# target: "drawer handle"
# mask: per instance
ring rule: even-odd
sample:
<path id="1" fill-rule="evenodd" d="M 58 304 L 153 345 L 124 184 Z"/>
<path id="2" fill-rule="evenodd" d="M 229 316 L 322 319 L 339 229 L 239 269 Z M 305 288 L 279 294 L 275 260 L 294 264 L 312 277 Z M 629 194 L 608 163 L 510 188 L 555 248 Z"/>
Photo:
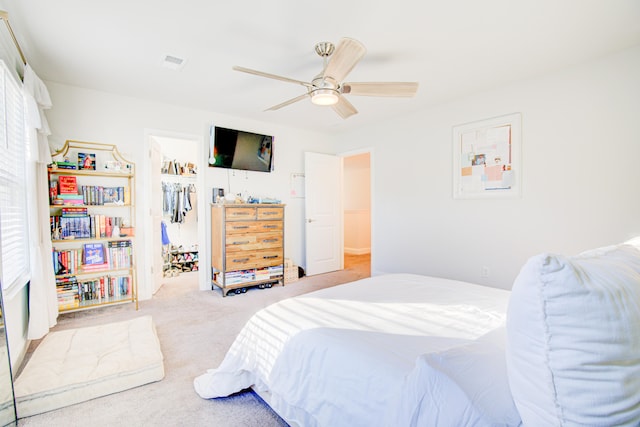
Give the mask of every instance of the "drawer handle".
<path id="1" fill-rule="evenodd" d="M 250 227 L 248 226 L 234 226 L 233 229 L 236 230 L 243 229 L 247 229 Z"/>
<path id="2" fill-rule="evenodd" d="M 277 215 L 280 213 L 278 212 L 263 212 L 263 215 Z"/>
<path id="3" fill-rule="evenodd" d="M 263 242 L 264 243 L 276 242 L 279 240 L 277 239 L 273 238 L 275 239 L 264 239 Z"/>
<path id="4" fill-rule="evenodd" d="M 241 259 L 234 259 L 233 262 L 238 263 L 245 262 L 249 261 L 249 258 L 243 258 Z"/>
<path id="5" fill-rule="evenodd" d="M 279 258 L 279 256 L 277 255 L 266 255 L 262 257 L 264 258 L 262 259 L 272 259 Z"/>
<path id="6" fill-rule="evenodd" d="M 263 228 L 277 228 L 277 226 L 275 225 L 264 225 Z"/>
<path id="7" fill-rule="evenodd" d="M 238 245 L 247 244 L 251 242 L 249 241 L 236 241 L 238 242 L 233 242 L 233 245 Z"/>

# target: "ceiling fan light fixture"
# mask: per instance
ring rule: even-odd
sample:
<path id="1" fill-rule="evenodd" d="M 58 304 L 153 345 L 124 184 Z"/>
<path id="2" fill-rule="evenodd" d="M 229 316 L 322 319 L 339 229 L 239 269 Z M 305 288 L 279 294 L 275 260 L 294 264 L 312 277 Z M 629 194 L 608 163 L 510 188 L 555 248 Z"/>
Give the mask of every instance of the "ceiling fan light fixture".
<path id="1" fill-rule="evenodd" d="M 321 106 L 326 106 L 335 105 L 339 101 L 339 97 L 337 93 L 334 89 L 316 89 L 311 94 L 311 100 L 313 104 Z"/>

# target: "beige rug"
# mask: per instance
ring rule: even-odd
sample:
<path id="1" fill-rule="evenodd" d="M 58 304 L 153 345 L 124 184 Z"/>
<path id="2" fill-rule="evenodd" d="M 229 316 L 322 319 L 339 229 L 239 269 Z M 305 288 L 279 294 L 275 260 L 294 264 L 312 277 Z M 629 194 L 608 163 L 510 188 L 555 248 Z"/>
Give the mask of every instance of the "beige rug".
<path id="1" fill-rule="evenodd" d="M 108 323 L 96 326 L 64 330 L 50 333 L 43 339 L 14 383 L 19 418 L 57 409 L 161 380 L 164 376 L 163 356 L 151 315 L 145 315 L 130 320 Z"/>

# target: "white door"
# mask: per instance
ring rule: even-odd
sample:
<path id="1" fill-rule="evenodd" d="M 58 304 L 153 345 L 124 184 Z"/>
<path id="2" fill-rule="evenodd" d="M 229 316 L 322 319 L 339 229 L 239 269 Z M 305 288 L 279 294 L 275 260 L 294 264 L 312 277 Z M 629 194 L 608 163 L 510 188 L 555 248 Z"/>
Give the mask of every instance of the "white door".
<path id="1" fill-rule="evenodd" d="M 306 275 L 312 275 L 319 274 L 343 269 L 344 260 L 343 249 L 343 206 L 342 202 L 343 180 L 343 159 L 337 156 L 306 152 L 305 157 L 305 226 L 306 248 Z"/>
<path id="2" fill-rule="evenodd" d="M 152 292 L 155 294 L 162 284 L 164 258 L 163 260 L 161 232 L 162 210 L 162 193 L 161 170 L 161 145 L 151 136 L 150 141 L 151 189 L 151 206 L 150 211 L 152 222 L 152 282 L 153 283 Z"/>

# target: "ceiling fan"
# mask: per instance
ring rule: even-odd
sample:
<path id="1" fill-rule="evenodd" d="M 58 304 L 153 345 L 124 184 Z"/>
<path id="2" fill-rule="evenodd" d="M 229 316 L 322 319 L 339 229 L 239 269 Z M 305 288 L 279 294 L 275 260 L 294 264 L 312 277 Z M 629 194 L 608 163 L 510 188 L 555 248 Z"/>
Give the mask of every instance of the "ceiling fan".
<path id="1" fill-rule="evenodd" d="M 233 70 L 306 86 L 307 92 L 301 95 L 269 108 L 265 111 L 276 110 L 304 99 L 310 97 L 313 104 L 324 106 L 331 106 L 338 115 L 345 119 L 357 113 L 356 109 L 343 95 L 373 96 L 384 97 L 413 97 L 418 89 L 418 82 L 343 82 L 344 79 L 364 56 L 366 52 L 364 45 L 355 39 L 343 38 L 336 47 L 331 42 L 323 42 L 316 44 L 315 49 L 316 53 L 323 58 L 324 67 L 322 71 L 309 82 L 303 81 L 237 66 L 233 66 Z"/>

